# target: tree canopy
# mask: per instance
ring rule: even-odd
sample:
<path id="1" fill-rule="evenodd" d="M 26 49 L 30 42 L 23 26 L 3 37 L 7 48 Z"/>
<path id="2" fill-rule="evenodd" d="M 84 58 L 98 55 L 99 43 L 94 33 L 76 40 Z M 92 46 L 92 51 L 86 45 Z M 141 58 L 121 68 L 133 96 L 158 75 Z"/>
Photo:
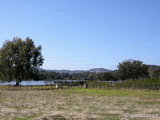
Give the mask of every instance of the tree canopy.
<path id="1" fill-rule="evenodd" d="M 121 63 L 119 63 L 118 67 L 117 65 L 118 69 L 118 73 L 120 77 L 120 79 L 124 80 L 129 79 L 136 80 L 142 78 L 147 78 L 149 75 L 148 71 L 149 67 L 145 64 L 144 65 L 142 61 L 129 59 L 130 60 L 126 60 Z"/>
<path id="2" fill-rule="evenodd" d="M 0 52 L 0 76 L 3 81 L 10 81 L 14 80 L 16 81 L 16 85 L 19 85 L 19 81 L 20 82 L 25 79 L 34 78 L 34 73 L 36 73 L 37 72 L 39 67 L 42 66 L 44 58 L 43 57 L 41 53 L 41 51 L 42 47 L 40 46 L 36 47 L 34 44 L 34 41 L 28 37 L 24 40 L 23 40 L 20 38 L 17 37 L 12 40 L 13 41 L 7 40 L 3 43 L 2 49 L 1 47 Z"/>
<path id="3" fill-rule="evenodd" d="M 160 69 L 156 69 L 153 73 L 152 77 L 160 78 Z"/>
<path id="4" fill-rule="evenodd" d="M 112 72 L 105 72 L 97 74 L 97 78 L 98 80 L 107 81 L 111 81 L 115 80 L 115 78 Z"/>

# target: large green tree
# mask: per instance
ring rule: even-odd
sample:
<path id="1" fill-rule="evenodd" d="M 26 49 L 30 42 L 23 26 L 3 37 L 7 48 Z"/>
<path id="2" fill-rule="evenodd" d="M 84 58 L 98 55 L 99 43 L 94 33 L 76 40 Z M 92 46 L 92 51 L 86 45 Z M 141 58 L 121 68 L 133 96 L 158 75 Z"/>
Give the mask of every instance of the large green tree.
<path id="1" fill-rule="evenodd" d="M 142 61 L 129 59 L 130 60 L 126 60 L 121 63 L 119 63 L 118 67 L 117 65 L 118 69 L 118 73 L 120 77 L 120 79 L 124 80 L 128 79 L 135 80 L 143 78 L 147 78 L 149 75 L 148 71 L 149 67 L 145 64 L 144 65 Z"/>
<path id="2" fill-rule="evenodd" d="M 23 40 L 20 38 L 17 37 L 12 40 L 13 41 L 7 40 L 3 43 L 2 49 L 1 47 L 0 52 L 0 76 L 1 80 L 5 81 L 9 81 L 7 82 L 14 80 L 16 81 L 16 85 L 20 85 L 19 84 L 22 80 L 29 79 L 33 79 L 34 75 L 38 70 L 39 67 L 42 66 L 44 60 L 42 55 L 41 52 L 42 47 L 40 46 L 36 47 L 34 44 L 34 41 L 28 37 L 24 40 Z"/>

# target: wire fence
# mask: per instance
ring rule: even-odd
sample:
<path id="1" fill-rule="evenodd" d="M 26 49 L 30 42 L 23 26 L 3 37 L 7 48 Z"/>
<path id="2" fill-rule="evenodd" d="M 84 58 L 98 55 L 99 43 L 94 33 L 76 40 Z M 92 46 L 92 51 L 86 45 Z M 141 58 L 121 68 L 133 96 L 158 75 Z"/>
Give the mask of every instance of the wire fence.
<path id="1" fill-rule="evenodd" d="M 123 89 L 127 89 L 125 90 L 131 89 L 136 90 L 134 89 L 141 90 L 147 90 L 160 91 L 160 84 L 158 83 L 142 83 L 140 84 L 132 82 L 134 83 L 121 82 L 123 83 L 116 83 L 100 82 L 62 82 L 59 84 L 63 87 L 59 87 L 62 89 L 66 89 L 74 87 L 79 87 L 95 89 L 103 89 L 114 90 L 114 89 L 118 90 Z M 0 90 L 12 90 L 16 91 L 21 90 L 53 90 L 58 89 L 57 84 L 52 84 L 48 85 L 33 85 L 25 86 L 19 85 L 21 86 L 9 85 L 0 85 Z"/>
<path id="2" fill-rule="evenodd" d="M 81 85 L 78 83 L 80 82 L 60 82 L 56 84 L 41 85 L 29 85 L 25 86 L 21 85 L 18 86 L 9 84 L 10 85 L 0 85 L 0 90 L 9 90 L 13 91 L 26 90 L 52 90 L 61 89 L 65 89 L 77 86 Z M 57 86 L 62 86 L 60 87 Z"/>
<path id="3" fill-rule="evenodd" d="M 144 83 L 140 84 L 134 83 L 112 83 L 102 82 L 104 83 L 96 82 L 97 83 L 93 82 L 89 82 L 88 84 L 88 88 L 99 89 L 128 89 L 126 90 L 130 89 L 134 89 L 132 90 L 136 89 L 143 90 L 147 90 L 160 91 L 160 84 L 152 83 Z"/>

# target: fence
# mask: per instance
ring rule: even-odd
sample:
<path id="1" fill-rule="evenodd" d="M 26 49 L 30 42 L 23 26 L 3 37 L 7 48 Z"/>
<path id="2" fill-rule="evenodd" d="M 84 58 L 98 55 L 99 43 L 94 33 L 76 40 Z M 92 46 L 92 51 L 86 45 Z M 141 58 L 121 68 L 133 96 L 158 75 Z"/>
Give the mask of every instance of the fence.
<path id="1" fill-rule="evenodd" d="M 46 86 L 41 85 L 35 86 L 31 85 L 27 86 L 23 86 L 19 85 L 21 86 L 9 85 L 1 85 L 0 88 L 0 90 L 10 90 L 14 91 L 25 90 L 46 90 L 55 89 L 55 86 L 51 85 L 44 85 Z"/>
<path id="2" fill-rule="evenodd" d="M 116 83 L 100 82 L 87 82 L 87 88 L 98 89 L 110 89 L 108 90 L 113 89 L 131 89 L 135 90 L 133 89 L 147 90 L 160 91 L 160 83 L 140 83 L 128 82 Z M 21 86 L 9 85 L 0 85 L 0 90 L 16 90 L 14 91 L 19 90 L 52 90 L 56 89 L 56 86 L 52 84 L 48 85 L 40 85 L 34 86 L 36 85 L 32 86 L 34 85 L 26 86 L 22 86 L 20 85 Z M 63 88 L 64 89 L 70 88 L 73 87 L 78 86 L 82 87 L 83 84 L 79 82 L 64 82 L 60 83 Z"/>
<path id="3" fill-rule="evenodd" d="M 46 85 L 29 85 L 25 86 L 19 85 L 20 86 L 10 85 L 0 85 L 0 90 L 12 90 L 16 91 L 21 90 L 52 90 L 56 89 L 56 84 L 50 84 Z M 80 82 L 58 82 L 58 84 L 60 84 L 64 90 L 65 89 L 70 88 L 75 86 L 79 86 L 80 84 Z"/>
<path id="4" fill-rule="evenodd" d="M 126 82 L 120 83 L 114 83 L 100 82 L 88 82 L 88 88 L 99 89 L 137 89 L 146 90 L 150 90 L 159 91 L 160 89 L 160 84 L 154 83 L 140 83 L 142 84 L 134 83 L 135 82 L 131 83 L 124 83 Z"/>

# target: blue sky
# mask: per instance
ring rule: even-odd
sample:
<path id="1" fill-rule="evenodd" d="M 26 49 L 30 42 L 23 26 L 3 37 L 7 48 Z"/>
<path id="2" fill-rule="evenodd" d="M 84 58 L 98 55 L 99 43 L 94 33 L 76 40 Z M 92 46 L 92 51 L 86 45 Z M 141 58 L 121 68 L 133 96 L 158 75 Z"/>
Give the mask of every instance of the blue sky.
<path id="1" fill-rule="evenodd" d="M 36 46 L 42 45 L 42 53 L 45 59 L 42 68 L 49 69 L 54 69 L 85 70 L 93 68 L 105 68 L 113 70 L 117 67 L 118 63 L 128 59 L 140 60 L 147 64 L 160 65 L 160 54 L 159 50 L 160 40 L 160 0 L 0 0 L 0 48 L 3 42 L 7 39 L 11 40 L 17 36 L 23 39 L 30 36 L 35 42 Z"/>

